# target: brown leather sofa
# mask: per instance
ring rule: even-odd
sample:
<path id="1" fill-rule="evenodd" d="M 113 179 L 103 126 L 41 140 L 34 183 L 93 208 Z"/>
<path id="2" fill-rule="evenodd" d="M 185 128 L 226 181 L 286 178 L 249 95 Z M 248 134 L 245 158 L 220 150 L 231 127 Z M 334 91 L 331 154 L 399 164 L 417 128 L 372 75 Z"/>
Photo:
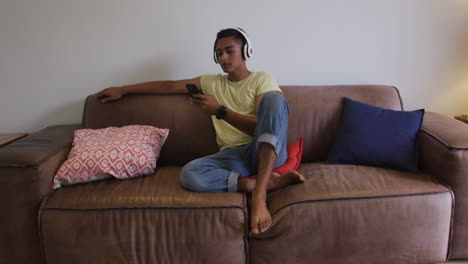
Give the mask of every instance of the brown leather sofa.
<path id="1" fill-rule="evenodd" d="M 257 236 L 249 236 L 249 195 L 241 193 L 195 193 L 183 189 L 179 182 L 180 167 L 194 158 L 217 152 L 215 133 L 207 115 L 190 103 L 187 95 L 132 95 L 115 102 L 102 104 L 92 95 L 86 99 L 82 125 L 63 125 L 50 127 L 0 149 L 0 201 L 2 205 L 0 220 L 0 263 L 87 263 L 364 263 L 437 263 L 452 258 L 468 258 L 468 125 L 436 113 L 426 112 L 422 131 L 418 137 L 421 173 L 412 173 L 372 167 L 345 165 L 329 165 L 325 162 L 340 118 L 341 98 L 345 96 L 377 106 L 399 110 L 403 107 L 397 88 L 386 86 L 282 86 L 291 108 L 288 137 L 290 144 L 304 135 L 303 159 L 299 171 L 306 176 L 306 182 L 269 193 L 268 204 L 274 223 L 268 231 Z M 51 190 L 53 176 L 70 151 L 74 129 L 101 127 L 145 124 L 172 129 L 162 151 L 155 174 L 129 180 L 108 180 L 60 188 L 56 191 Z"/>

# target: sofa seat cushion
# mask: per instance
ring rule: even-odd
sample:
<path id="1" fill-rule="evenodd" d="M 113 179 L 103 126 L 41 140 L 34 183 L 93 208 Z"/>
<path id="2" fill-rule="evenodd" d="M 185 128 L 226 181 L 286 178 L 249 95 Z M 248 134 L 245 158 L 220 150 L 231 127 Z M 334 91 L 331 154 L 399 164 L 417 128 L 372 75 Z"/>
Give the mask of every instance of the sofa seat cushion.
<path id="1" fill-rule="evenodd" d="M 299 170 L 306 178 L 306 183 L 289 186 L 283 189 L 269 193 L 267 203 L 273 219 L 273 224 L 267 231 L 254 237 L 251 247 L 251 263 L 307 263 L 311 258 L 318 263 L 385 263 L 423 263 L 444 262 L 448 256 L 453 200 L 452 191 L 428 174 L 406 172 L 380 168 L 351 165 L 333 165 L 321 163 L 302 164 Z M 288 248 L 286 253 L 277 248 Z M 297 260 L 294 256 L 301 256 L 301 260 Z"/>
<path id="2" fill-rule="evenodd" d="M 47 263 L 183 263 L 189 259 L 194 263 L 246 263 L 246 238 L 248 230 L 245 195 L 238 193 L 197 193 L 188 191 L 182 188 L 179 182 L 180 167 L 159 167 L 154 175 L 121 181 L 114 179 L 65 187 L 54 192 L 42 203 L 39 216 L 41 240 Z"/>

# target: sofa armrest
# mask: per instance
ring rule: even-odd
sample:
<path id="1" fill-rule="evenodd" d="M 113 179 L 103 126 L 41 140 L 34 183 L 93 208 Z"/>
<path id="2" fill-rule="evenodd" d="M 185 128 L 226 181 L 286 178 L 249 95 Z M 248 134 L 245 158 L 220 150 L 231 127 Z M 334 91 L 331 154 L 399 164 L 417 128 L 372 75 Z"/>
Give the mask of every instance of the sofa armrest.
<path id="1" fill-rule="evenodd" d="M 468 258 L 468 224 L 468 125 L 454 119 L 432 112 L 426 112 L 423 123 L 421 132 L 418 137 L 421 170 L 434 176 L 442 180 L 453 190 L 455 197 L 455 206 L 453 222 L 453 234 L 451 258 Z"/>
<path id="2" fill-rule="evenodd" d="M 0 250 L 0 263 L 43 263 L 39 242 L 37 216 L 40 203 L 52 189 L 53 176 L 66 158 L 71 148 L 74 132 L 81 125 L 60 125 L 47 128 L 8 145 L 0 149 L 0 202 L 2 206 L 0 218 L 0 248 L 9 250 Z"/>

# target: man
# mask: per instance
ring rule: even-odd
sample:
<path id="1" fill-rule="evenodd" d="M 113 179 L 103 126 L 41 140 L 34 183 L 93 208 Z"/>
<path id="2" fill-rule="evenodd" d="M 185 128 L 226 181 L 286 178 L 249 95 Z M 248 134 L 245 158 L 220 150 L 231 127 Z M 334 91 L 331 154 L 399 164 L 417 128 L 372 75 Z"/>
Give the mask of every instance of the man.
<path id="1" fill-rule="evenodd" d="M 246 60 L 252 56 L 253 49 L 249 39 L 242 29 L 230 28 L 218 32 L 214 47 L 214 61 L 220 64 L 226 75 L 204 75 L 191 79 L 175 81 L 156 81 L 121 87 L 112 87 L 99 92 L 98 97 L 104 102 L 118 99 L 125 94 L 136 93 L 187 93 L 186 84 L 194 84 L 202 90 L 203 94 L 193 94 L 193 102 L 211 115 L 217 136 L 217 142 L 221 149 L 218 153 L 191 161 L 183 168 L 180 177 L 181 183 L 186 189 L 201 192 L 237 191 L 242 192 L 252 192 L 251 229 L 253 234 L 265 232 L 272 223 L 271 215 L 266 206 L 266 192 L 292 184 L 304 182 L 304 176 L 294 170 L 280 176 L 272 170 L 284 164 L 287 158 L 286 141 L 289 106 L 271 73 L 251 72 L 247 69 Z M 258 174 L 257 179 L 251 179 L 247 176 Z"/>

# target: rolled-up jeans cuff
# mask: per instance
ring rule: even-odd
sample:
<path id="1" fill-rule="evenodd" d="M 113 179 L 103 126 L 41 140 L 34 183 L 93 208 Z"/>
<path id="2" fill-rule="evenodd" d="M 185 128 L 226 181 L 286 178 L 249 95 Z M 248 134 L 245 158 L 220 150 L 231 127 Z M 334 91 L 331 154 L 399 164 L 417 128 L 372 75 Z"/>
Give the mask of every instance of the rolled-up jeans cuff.
<path id="1" fill-rule="evenodd" d="M 235 171 L 231 171 L 231 172 L 228 178 L 228 192 L 236 192 L 237 190 L 237 184 L 238 178 L 240 175 L 240 173 Z"/>
<path id="2" fill-rule="evenodd" d="M 280 143 L 279 138 L 272 134 L 266 133 L 262 134 L 258 137 L 256 144 L 257 151 L 260 151 L 259 146 L 260 148 L 260 143 L 267 143 L 271 145 L 274 149 L 275 152 L 277 156 L 280 152 L 281 148 L 281 144 Z"/>

